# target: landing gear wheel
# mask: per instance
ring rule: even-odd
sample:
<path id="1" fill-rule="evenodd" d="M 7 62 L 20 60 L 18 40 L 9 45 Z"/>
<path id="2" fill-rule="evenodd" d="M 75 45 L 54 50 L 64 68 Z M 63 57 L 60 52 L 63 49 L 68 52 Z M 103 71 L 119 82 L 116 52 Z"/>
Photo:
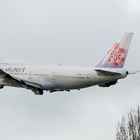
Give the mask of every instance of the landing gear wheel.
<path id="1" fill-rule="evenodd" d="M 33 91 L 35 95 L 43 95 L 43 90 L 39 89 L 34 89 Z"/>
<path id="2" fill-rule="evenodd" d="M 2 85 L 0 85 L 0 89 L 4 88 L 4 86 Z"/>

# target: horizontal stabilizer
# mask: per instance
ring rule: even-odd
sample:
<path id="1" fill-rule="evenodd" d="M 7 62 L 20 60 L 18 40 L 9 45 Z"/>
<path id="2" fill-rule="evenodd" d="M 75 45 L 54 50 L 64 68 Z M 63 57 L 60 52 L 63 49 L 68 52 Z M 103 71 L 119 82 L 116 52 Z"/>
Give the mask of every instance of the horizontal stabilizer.
<path id="1" fill-rule="evenodd" d="M 116 75 L 120 76 L 122 74 L 118 72 L 114 72 L 106 70 L 99 69 L 95 69 L 95 70 L 98 74 L 99 75 L 112 76 L 118 76 Z"/>
<path id="2" fill-rule="evenodd" d="M 128 72 L 129 75 L 136 74 L 140 72 L 140 70 L 138 71 L 134 71 Z"/>

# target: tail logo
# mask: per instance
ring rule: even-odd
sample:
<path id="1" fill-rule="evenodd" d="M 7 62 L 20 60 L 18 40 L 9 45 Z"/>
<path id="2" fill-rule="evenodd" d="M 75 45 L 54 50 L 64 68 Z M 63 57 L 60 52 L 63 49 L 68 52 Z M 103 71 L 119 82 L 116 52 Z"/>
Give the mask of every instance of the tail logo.
<path id="1" fill-rule="evenodd" d="M 125 60 L 125 56 L 126 50 L 122 48 L 121 47 L 119 43 L 115 43 L 113 47 L 109 52 L 108 55 L 108 59 L 109 63 L 117 66 L 118 65 L 122 64 Z"/>

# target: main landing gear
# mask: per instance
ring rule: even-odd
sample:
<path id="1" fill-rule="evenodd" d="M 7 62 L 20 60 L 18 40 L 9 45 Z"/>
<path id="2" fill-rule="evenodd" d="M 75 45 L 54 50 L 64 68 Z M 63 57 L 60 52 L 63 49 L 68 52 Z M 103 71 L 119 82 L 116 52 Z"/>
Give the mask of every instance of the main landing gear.
<path id="1" fill-rule="evenodd" d="M 35 95 L 43 95 L 43 90 L 39 89 L 32 89 L 32 91 L 33 91 Z"/>
<path id="2" fill-rule="evenodd" d="M 0 85 L 0 89 L 4 88 L 4 86 L 2 85 Z"/>

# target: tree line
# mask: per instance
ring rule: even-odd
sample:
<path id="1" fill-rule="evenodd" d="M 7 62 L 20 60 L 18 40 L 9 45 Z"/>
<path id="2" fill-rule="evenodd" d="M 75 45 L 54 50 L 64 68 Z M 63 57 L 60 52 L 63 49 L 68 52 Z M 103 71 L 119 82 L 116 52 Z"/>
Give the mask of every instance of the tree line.
<path id="1" fill-rule="evenodd" d="M 140 140 L 140 106 L 139 106 L 135 109 L 131 109 L 130 112 L 126 113 L 128 114 L 123 116 L 121 121 L 118 124 L 116 131 L 116 140 Z"/>

